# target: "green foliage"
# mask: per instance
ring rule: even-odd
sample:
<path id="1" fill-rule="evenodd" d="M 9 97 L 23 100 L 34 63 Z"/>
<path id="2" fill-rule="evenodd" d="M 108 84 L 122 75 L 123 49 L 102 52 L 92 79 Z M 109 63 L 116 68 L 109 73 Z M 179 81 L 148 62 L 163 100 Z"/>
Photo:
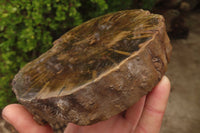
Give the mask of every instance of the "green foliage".
<path id="1" fill-rule="evenodd" d="M 11 81 L 18 70 L 22 67 L 28 62 L 34 59 L 47 50 L 52 46 L 52 42 L 68 30 L 74 27 L 91 18 L 110 12 L 126 9 L 131 9 L 134 0 L 72 0 L 9 0 L 0 0 L 0 108 L 2 108 L 7 104 L 16 101 L 13 94 L 11 90 Z"/>
<path id="2" fill-rule="evenodd" d="M 78 0 L 22 0 L 13 1 L 1 0 L 0 3 L 0 108 L 11 102 L 15 101 L 14 96 L 11 90 L 11 81 L 19 69 L 25 65 L 28 61 L 32 60 L 48 49 L 52 46 L 52 41 L 56 39 L 65 32 L 75 26 L 81 24 L 83 20 L 78 8 L 82 6 L 82 3 Z M 104 10 L 108 7 L 104 0 L 91 0 L 88 4 L 97 6 L 100 10 Z"/>
<path id="3" fill-rule="evenodd" d="M 157 1 L 158 0 L 142 0 L 142 8 L 145 9 L 152 10 L 155 5 Z"/>

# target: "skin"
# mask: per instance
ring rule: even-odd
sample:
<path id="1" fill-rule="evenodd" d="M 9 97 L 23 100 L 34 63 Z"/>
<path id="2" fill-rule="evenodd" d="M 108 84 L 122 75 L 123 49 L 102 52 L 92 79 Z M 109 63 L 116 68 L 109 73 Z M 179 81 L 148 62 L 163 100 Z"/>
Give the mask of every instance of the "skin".
<path id="1" fill-rule="evenodd" d="M 65 133 L 121 133 L 159 133 L 161 126 L 163 117 L 166 107 L 170 91 L 170 81 L 165 75 L 155 88 L 153 88 L 151 92 L 147 95 L 141 98 L 138 102 L 128 109 L 123 113 L 117 115 L 105 121 L 100 122 L 96 124 L 88 126 L 80 126 L 70 123 L 69 123 L 64 132 Z M 2 113 L 3 118 L 8 122 L 14 126 L 18 132 L 23 133 L 53 133 L 52 129 L 48 125 L 44 126 L 39 125 L 34 121 L 32 116 L 22 105 L 16 104 L 12 104 L 5 107 Z"/>

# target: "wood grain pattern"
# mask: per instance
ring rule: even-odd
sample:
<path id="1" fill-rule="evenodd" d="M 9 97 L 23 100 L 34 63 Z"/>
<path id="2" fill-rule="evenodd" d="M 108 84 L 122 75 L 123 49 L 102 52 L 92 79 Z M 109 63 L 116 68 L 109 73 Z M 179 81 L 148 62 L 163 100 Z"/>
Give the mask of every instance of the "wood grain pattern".
<path id="1" fill-rule="evenodd" d="M 48 51 L 22 68 L 13 80 L 13 89 L 19 101 L 34 115 L 36 120 L 40 123 L 56 123 L 67 124 L 69 121 L 79 125 L 89 125 L 109 118 L 125 110 L 136 102 L 141 97 L 149 92 L 159 81 L 166 71 L 170 57 L 172 48 L 166 32 L 164 19 L 161 15 L 151 14 L 147 11 L 139 10 L 128 10 L 109 14 L 90 20 L 76 27 L 62 36 L 54 42 L 54 46 Z"/>

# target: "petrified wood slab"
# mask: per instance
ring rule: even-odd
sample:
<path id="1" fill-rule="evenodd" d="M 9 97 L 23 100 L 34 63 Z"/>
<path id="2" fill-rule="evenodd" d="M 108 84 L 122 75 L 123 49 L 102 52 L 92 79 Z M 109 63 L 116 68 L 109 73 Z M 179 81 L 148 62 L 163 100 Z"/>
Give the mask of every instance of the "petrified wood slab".
<path id="1" fill-rule="evenodd" d="M 110 14 L 93 19 L 73 29 L 62 36 L 54 42 L 54 46 L 48 51 L 22 68 L 13 80 L 13 89 L 19 101 L 33 114 L 35 119 L 40 123 L 61 123 L 66 124 L 70 122 L 80 125 L 87 125 L 95 123 L 99 121 L 105 120 L 125 110 L 136 102 L 141 97 L 149 92 L 159 81 L 166 71 L 172 48 L 166 32 L 163 16 L 151 14 L 147 11 L 139 10 L 130 10 L 128 11 L 122 11 Z"/>

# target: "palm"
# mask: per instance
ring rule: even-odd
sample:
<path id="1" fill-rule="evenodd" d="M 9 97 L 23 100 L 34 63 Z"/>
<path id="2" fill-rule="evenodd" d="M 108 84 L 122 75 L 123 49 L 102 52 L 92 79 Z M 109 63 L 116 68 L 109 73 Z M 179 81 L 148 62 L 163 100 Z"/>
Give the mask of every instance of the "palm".
<path id="1" fill-rule="evenodd" d="M 103 133 L 101 132 L 106 133 L 130 133 L 134 131 L 140 118 L 144 104 L 145 98 L 144 96 L 140 101 L 130 108 L 125 112 L 118 115 L 114 116 L 110 119 L 90 126 L 78 126 L 73 124 L 69 124 L 65 131 L 65 133 Z"/>

